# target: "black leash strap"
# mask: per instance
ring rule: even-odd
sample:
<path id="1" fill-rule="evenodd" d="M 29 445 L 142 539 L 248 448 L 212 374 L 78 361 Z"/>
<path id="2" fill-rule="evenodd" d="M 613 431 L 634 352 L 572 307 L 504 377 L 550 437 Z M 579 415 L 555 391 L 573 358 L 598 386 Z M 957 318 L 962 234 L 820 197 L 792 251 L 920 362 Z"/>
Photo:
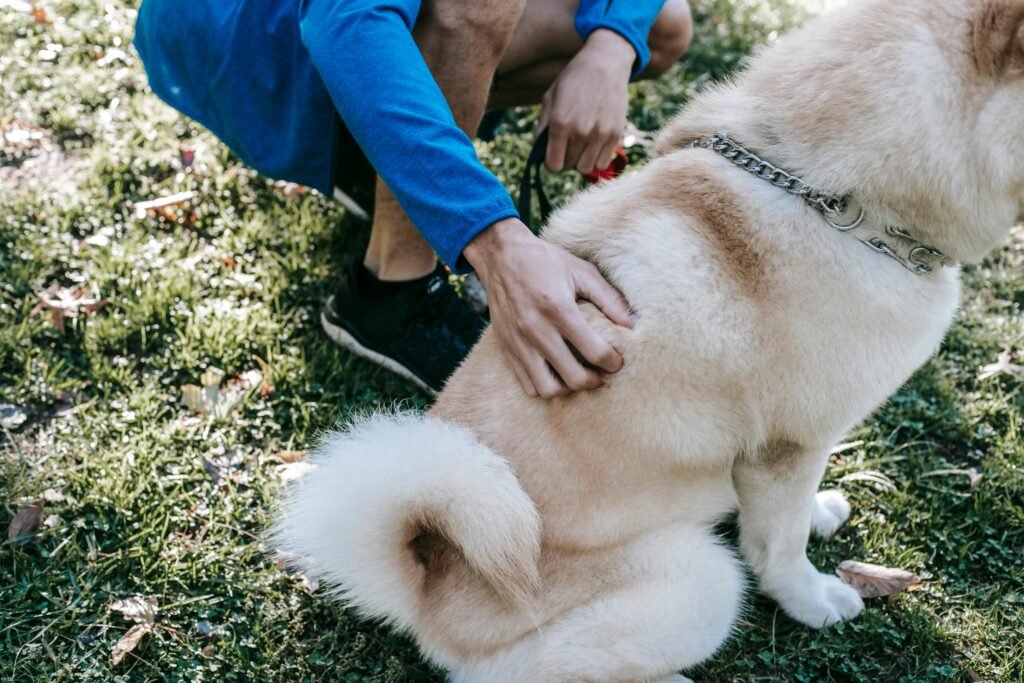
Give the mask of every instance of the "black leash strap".
<path id="1" fill-rule="evenodd" d="M 544 191 L 541 178 L 541 171 L 547 151 L 549 135 L 546 127 L 538 136 L 529 154 L 520 184 L 518 202 L 518 209 L 522 222 L 533 229 L 532 195 L 536 192 L 538 201 L 540 225 L 545 224 L 552 212 L 552 205 Z"/>

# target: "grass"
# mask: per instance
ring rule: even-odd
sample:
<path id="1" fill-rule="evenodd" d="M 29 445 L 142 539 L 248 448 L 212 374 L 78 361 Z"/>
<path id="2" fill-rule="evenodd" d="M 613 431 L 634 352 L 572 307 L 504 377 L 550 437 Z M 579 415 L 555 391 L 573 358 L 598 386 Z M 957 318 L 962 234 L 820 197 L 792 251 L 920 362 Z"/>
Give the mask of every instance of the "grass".
<path id="1" fill-rule="evenodd" d="M 45 524 L 29 542 L 0 544 L 0 679 L 11 681 L 442 681 L 442 676 L 421 661 L 410 642 L 311 595 L 300 579 L 278 568 L 258 539 L 280 481 L 279 452 L 306 448 L 318 433 L 353 411 L 400 402 L 423 407 L 429 399 L 406 383 L 331 346 L 317 327 L 318 308 L 340 267 L 357 252 L 366 235 L 340 228 L 340 207 L 308 193 L 291 195 L 245 168 L 210 135 L 162 105 L 148 90 L 130 43 L 134 10 L 123 0 L 49 0 L 35 19 L 18 0 L 0 2 L 0 200 L 0 403 L 20 408 L 27 418 L 0 429 L 0 520 L 5 526 L 24 505 L 43 500 Z M 940 354 L 874 416 L 854 432 L 827 476 L 853 499 L 854 519 L 833 541 L 812 543 L 812 560 L 825 569 L 851 558 L 910 569 L 929 579 L 922 590 L 871 603 L 861 619 L 818 633 L 796 625 L 758 596 L 722 653 L 690 675 L 706 681 L 1024 681 L 1024 466 L 1022 377 L 1012 374 L 978 378 L 1005 346 L 1024 349 L 1024 232 L 1018 231 L 1003 250 L 967 272 L 963 308 Z M 655 129 L 698 87 L 733 70 L 747 52 L 793 22 L 799 11 L 781 1 L 707 0 L 697 3 L 698 40 L 685 63 L 657 82 L 634 86 L 630 118 L 643 130 Z M 245 392 L 239 407 L 220 417 L 195 417 L 181 405 L 181 389 L 214 366 L 232 376 L 264 367 L 268 386 Z M 480 146 L 487 163 L 512 187 L 522 164 L 534 111 L 522 110 L 507 119 L 496 142 Z M 158 600 L 156 626 L 120 664 L 112 664 L 111 649 L 131 625 L 109 605 L 138 594 Z M 37 295 L 55 284 L 104 303 L 99 310 L 65 318 L 63 331 Z M 139 218 L 131 204 L 181 191 L 196 191 L 190 207 Z M 555 194 L 570 192 L 576 182 L 567 176 L 547 180 Z"/>

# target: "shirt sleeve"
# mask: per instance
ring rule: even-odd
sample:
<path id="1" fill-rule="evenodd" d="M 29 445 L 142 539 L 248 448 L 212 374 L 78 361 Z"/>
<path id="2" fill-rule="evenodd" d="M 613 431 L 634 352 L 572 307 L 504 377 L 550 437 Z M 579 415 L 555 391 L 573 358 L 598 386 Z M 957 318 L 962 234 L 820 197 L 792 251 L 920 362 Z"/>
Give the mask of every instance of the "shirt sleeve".
<path id="1" fill-rule="evenodd" d="M 634 77 L 638 76 L 650 61 L 650 51 L 647 41 L 649 33 L 666 0 L 581 0 L 575 18 L 575 28 L 584 40 L 595 30 L 602 28 L 611 30 L 619 34 L 633 46 L 637 56 L 632 72 Z"/>
<path id="2" fill-rule="evenodd" d="M 468 136 L 457 125 L 449 107 L 411 35 L 420 8 L 421 0 L 304 0 L 300 10 L 301 37 L 344 123 L 410 219 L 443 260 L 457 273 L 470 270 L 461 253 L 472 238 L 496 221 L 518 215 L 509 194 L 497 178 L 483 167 Z"/>

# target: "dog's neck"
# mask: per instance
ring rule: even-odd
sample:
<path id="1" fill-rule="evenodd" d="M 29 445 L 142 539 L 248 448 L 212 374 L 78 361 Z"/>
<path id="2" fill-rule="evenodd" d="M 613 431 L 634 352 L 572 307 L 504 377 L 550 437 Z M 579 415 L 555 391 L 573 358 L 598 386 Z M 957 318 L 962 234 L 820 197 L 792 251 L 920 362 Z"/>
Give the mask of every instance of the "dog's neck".
<path id="1" fill-rule="evenodd" d="M 826 224 L 837 232 L 850 235 L 874 251 L 892 259 L 908 270 L 918 275 L 926 275 L 950 264 L 948 258 L 937 249 L 919 241 L 903 227 L 891 224 L 882 225 L 851 197 L 830 194 L 812 186 L 801 178 L 773 164 L 753 151 L 741 145 L 724 132 L 717 132 L 713 136 L 694 139 L 690 144 L 690 148 L 710 151 L 733 163 L 736 167 L 800 199 L 810 208 L 818 212 Z"/>
<path id="2" fill-rule="evenodd" d="M 736 141 L 773 164 L 799 176 L 805 182 L 828 193 L 847 198 L 867 215 L 860 231 L 878 233 L 868 236 L 908 247 L 888 228 L 895 227 L 916 241 L 944 254 L 948 263 L 974 263 L 1003 242 L 1019 211 L 1019 204 L 1005 188 L 956 186 L 957 158 L 951 153 L 941 167 L 919 157 L 864 151 L 879 143 L 873 139 L 860 145 L 843 130 L 832 142 L 823 129 L 821 139 L 809 140 L 785 130 L 784 121 L 769 122 L 769 116 L 757 116 L 766 103 L 745 94 L 736 84 L 711 90 L 700 97 L 660 134 L 655 148 L 660 155 L 688 146 L 694 139 L 705 138 L 717 131 L 725 131 Z M 965 173 L 970 182 L 977 182 L 977 174 Z"/>

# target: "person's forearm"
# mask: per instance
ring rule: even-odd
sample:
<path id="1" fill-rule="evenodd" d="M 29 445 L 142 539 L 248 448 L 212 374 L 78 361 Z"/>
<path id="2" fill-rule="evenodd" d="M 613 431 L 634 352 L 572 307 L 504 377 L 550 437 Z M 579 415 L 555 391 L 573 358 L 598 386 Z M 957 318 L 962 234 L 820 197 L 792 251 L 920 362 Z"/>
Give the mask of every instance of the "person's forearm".
<path id="1" fill-rule="evenodd" d="M 650 59 L 650 52 L 647 42 L 647 37 L 666 0 L 618 0 L 581 0 L 575 19 L 575 24 L 578 32 L 585 40 L 598 29 L 607 29 L 618 34 L 633 47 L 635 57 L 632 72 L 635 77 L 645 68 Z"/>

